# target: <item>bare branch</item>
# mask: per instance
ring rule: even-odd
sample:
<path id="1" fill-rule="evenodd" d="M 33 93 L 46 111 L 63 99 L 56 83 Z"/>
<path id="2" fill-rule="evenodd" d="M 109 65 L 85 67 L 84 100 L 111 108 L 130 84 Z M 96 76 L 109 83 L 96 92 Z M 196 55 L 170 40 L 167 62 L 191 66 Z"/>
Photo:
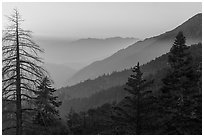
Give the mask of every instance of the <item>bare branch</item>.
<path id="1" fill-rule="evenodd" d="M 17 75 L 15 75 L 7 79 L 1 81 L 4 82 L 5 82 L 15 78 Z"/>
<path id="2" fill-rule="evenodd" d="M 31 97 L 30 96 L 26 94 L 22 94 L 20 95 L 28 98 L 31 99 L 35 99 L 37 98 Z"/>
<path id="3" fill-rule="evenodd" d="M 32 111 L 36 109 L 28 108 L 24 108 L 26 109 L 22 109 L 22 111 Z"/>
<path id="4" fill-rule="evenodd" d="M 2 132 L 4 132 L 10 129 L 16 128 L 16 126 L 11 126 L 13 127 L 8 127 L 4 129 L 2 129 Z"/>
<path id="5" fill-rule="evenodd" d="M 19 53 L 21 56 L 25 56 L 29 58 L 31 58 L 39 62 L 42 62 L 39 57 L 31 56 L 33 55 L 27 54 Z"/>
<path id="6" fill-rule="evenodd" d="M 17 82 L 13 82 L 11 83 L 4 88 L 3 87 L 3 92 L 5 90 L 12 85 L 15 85 L 16 83 Z"/>
<path id="7" fill-rule="evenodd" d="M 35 73 L 31 71 L 29 71 L 29 70 L 22 67 L 21 68 L 21 69 L 31 74 L 32 75 L 37 76 L 35 77 L 40 77 L 42 76 L 37 73 Z"/>
<path id="8" fill-rule="evenodd" d="M 35 93 L 39 91 L 32 89 L 25 84 L 24 83 L 20 83 L 24 85 L 25 86 L 21 86 L 21 88 L 32 92 Z"/>

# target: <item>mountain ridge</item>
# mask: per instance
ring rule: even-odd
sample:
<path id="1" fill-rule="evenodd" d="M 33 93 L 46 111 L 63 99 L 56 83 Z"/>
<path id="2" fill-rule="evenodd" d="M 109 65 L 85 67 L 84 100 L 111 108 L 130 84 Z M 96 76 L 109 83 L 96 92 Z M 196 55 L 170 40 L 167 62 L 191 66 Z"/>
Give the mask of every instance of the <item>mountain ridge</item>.
<path id="1" fill-rule="evenodd" d="M 178 32 L 179 31 L 183 31 L 184 35 L 185 35 L 187 40 L 186 43 L 189 45 L 203 41 L 202 40 L 202 14 L 200 13 L 198 14 L 197 14 L 180 25 L 171 30 L 159 35 L 144 39 L 143 41 L 139 41 L 131 45 L 124 49 L 122 49 L 108 57 L 102 60 L 94 62 L 80 70 L 74 75 L 70 78 L 69 83 L 69 85 L 73 85 L 87 79 L 93 79 L 101 75 L 110 73 L 114 71 L 118 71 L 122 70 L 126 68 L 129 68 L 139 61 L 141 65 L 142 64 L 146 63 L 152 59 L 157 57 L 163 54 L 168 52 L 172 44 L 173 44 L 174 38 Z"/>
<path id="2" fill-rule="evenodd" d="M 63 103 L 60 109 L 61 115 L 65 116 L 68 110 L 69 112 L 70 108 L 72 108 L 76 111 L 84 111 L 101 105 L 105 103 L 111 103 L 115 101 L 118 102 L 128 94 L 128 92 L 124 91 L 125 83 L 127 82 L 128 78 L 132 73 L 132 72 L 129 68 L 128 70 L 124 70 L 120 72 L 113 72 L 112 74 L 108 75 L 104 75 L 97 78 L 93 80 L 86 80 L 86 81 L 76 85 L 62 89 L 61 88 L 61 93 L 59 96 L 62 101 L 63 99 Z M 168 60 L 168 54 L 170 53 L 167 53 L 145 64 L 140 67 L 141 71 L 143 74 L 144 79 L 149 80 L 154 80 L 154 82 L 152 86 L 153 90 L 155 93 L 159 91 L 159 85 L 161 86 L 162 84 L 161 79 L 165 76 L 168 71 L 169 66 L 167 62 Z M 197 66 L 201 61 L 202 63 L 202 44 L 195 44 L 190 46 L 189 50 L 192 56 L 194 61 L 193 60 L 194 66 Z"/>

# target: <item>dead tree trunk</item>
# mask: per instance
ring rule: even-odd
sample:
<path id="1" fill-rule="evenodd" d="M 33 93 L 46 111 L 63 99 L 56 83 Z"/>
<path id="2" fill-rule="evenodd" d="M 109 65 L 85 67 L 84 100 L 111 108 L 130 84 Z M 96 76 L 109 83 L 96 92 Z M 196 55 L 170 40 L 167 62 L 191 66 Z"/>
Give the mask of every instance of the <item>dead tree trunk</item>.
<path id="1" fill-rule="evenodd" d="M 9 126 L 2 130 L 4 131 L 9 130 L 12 128 L 16 128 L 16 134 L 19 135 L 23 134 L 24 128 L 28 128 L 29 125 L 25 125 L 31 121 L 32 117 L 28 117 L 28 113 L 35 110 L 27 104 L 34 102 L 36 98 L 36 92 L 38 92 L 37 88 L 40 84 L 46 73 L 46 72 L 41 66 L 42 62 L 40 57 L 38 57 L 38 52 L 43 52 L 43 50 L 32 40 L 31 31 L 25 30 L 20 27 L 22 21 L 21 17 L 16 9 L 14 9 L 14 13 L 10 16 L 8 18 L 11 23 L 3 32 L 2 45 L 2 59 L 3 57 L 2 64 L 2 86 L 3 108 L 5 108 L 3 113 L 5 117 L 9 117 L 6 121 L 10 124 L 4 124 Z M 16 109 L 7 110 L 11 104 L 16 106 Z M 10 117 L 10 121 L 8 120 Z"/>
<path id="2" fill-rule="evenodd" d="M 22 118 L 21 103 L 21 90 L 20 83 L 21 85 L 20 72 L 20 66 L 19 51 L 19 42 L 18 27 L 18 16 L 17 16 L 16 17 L 16 77 L 17 75 L 16 80 L 16 134 L 21 135 L 22 133 Z M 16 12 L 16 16 L 17 14 Z"/>

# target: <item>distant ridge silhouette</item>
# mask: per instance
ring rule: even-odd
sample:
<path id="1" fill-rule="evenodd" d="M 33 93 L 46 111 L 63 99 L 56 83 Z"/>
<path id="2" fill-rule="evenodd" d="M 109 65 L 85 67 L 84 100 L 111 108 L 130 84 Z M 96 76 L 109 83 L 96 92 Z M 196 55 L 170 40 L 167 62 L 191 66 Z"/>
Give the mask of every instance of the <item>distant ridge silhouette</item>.
<path id="1" fill-rule="evenodd" d="M 184 35 L 186 36 L 187 42 L 188 45 L 200 42 L 202 42 L 202 13 L 199 13 L 188 20 L 174 29 L 160 35 L 145 39 L 146 40 L 136 42 L 135 44 L 131 45 L 125 49 L 120 50 L 111 56 L 102 60 L 94 62 L 91 64 L 85 67 L 72 76 L 69 81 L 69 85 L 73 85 L 82 81 L 89 79 L 93 79 L 101 75 L 113 72 L 114 71 L 120 71 L 126 68 L 129 68 L 136 64 L 135 63 L 139 61 L 142 64 L 146 63 L 151 60 L 163 54 L 168 52 L 173 43 L 174 39 L 174 38 L 179 31 L 183 31 Z"/>

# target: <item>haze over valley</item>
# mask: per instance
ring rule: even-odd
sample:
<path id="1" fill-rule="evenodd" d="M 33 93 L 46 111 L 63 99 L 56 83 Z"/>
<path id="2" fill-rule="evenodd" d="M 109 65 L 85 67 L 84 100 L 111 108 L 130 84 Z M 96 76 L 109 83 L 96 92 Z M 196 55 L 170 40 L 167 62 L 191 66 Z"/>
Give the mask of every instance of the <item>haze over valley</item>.
<path id="1" fill-rule="evenodd" d="M 53 79 L 55 83 L 55 86 L 59 88 L 60 87 L 69 85 L 69 81 L 68 80 L 78 71 L 84 67 L 95 61 L 103 59 L 111 55 L 119 50 L 127 47 L 127 46 L 132 44 L 138 41 L 138 39 L 136 38 L 131 38 L 111 37 L 113 38 L 100 39 L 92 38 L 82 39 L 71 41 L 64 39 L 40 38 L 36 38 L 36 41 L 38 41 L 39 45 L 42 45 L 42 48 L 45 50 L 46 54 L 44 54 L 42 58 L 44 58 L 45 62 L 45 65 Z M 52 56 L 54 55 L 59 55 L 57 56 Z M 74 62 L 69 62 L 72 61 Z"/>
<path id="2" fill-rule="evenodd" d="M 29 3 L 3 3 L 3 15 L 7 15 L 11 12 L 12 8 L 17 5 L 20 11 L 28 21 L 24 23 L 25 28 L 29 29 L 32 25 L 33 39 L 45 50 L 45 54 L 40 55 L 45 63 L 45 65 L 53 79 L 55 87 L 59 88 L 63 86 L 73 85 L 90 78 L 92 79 L 104 74 L 122 70 L 131 67 L 135 62 L 130 60 L 126 61 L 121 61 L 128 57 L 121 57 L 124 56 L 133 56 L 132 54 L 137 52 L 143 56 L 138 55 L 142 60 L 140 61 L 142 64 L 168 51 L 170 47 L 164 47 L 160 41 L 159 42 L 157 48 L 161 44 L 160 50 L 154 49 L 155 53 L 148 53 L 152 49 L 145 50 L 144 48 L 153 43 L 158 44 L 154 42 L 158 38 L 151 38 L 173 29 L 200 11 L 199 6 L 197 3 L 186 4 L 178 3 L 177 4 L 171 3 L 167 4 L 163 3 L 112 3 L 68 3 L 70 4 L 57 3 L 58 13 L 53 11 L 52 8 L 53 4 L 49 3 L 32 3 L 33 6 L 29 6 Z M 38 14 L 37 8 L 40 10 L 46 9 L 50 12 L 45 12 Z M 170 40 L 178 32 L 176 31 L 171 33 Z M 146 39 L 146 41 L 136 44 L 137 40 L 142 40 Z M 181 5 L 186 12 L 181 12 L 179 8 Z M 99 64 L 102 66 L 100 69 L 93 67 Z M 167 37 L 162 43 L 170 42 Z M 65 12 L 69 13 L 65 16 L 59 17 Z M 174 12 L 169 11 L 170 8 L 174 8 Z M 144 9 L 148 10 L 145 12 L 140 12 Z M 140 52 L 144 49 L 146 53 Z M 192 8 L 194 5 L 199 8 Z M 4 25 L 7 20 L 3 20 Z M 86 67 L 90 71 L 86 72 Z M 119 61 L 122 64 L 115 63 Z M 173 19 L 168 18 L 170 15 Z M 61 66 L 62 69 L 57 69 Z M 104 64 L 101 62 L 107 62 Z M 134 47 L 139 47 L 135 49 Z"/>
<path id="3" fill-rule="evenodd" d="M 3 26 L 2 35 L 2 134 L 9 135 L 126 135 L 202 135 L 202 2 L 96 2 L 16 2 L 3 2 L 2 7 L 2 21 Z"/>

